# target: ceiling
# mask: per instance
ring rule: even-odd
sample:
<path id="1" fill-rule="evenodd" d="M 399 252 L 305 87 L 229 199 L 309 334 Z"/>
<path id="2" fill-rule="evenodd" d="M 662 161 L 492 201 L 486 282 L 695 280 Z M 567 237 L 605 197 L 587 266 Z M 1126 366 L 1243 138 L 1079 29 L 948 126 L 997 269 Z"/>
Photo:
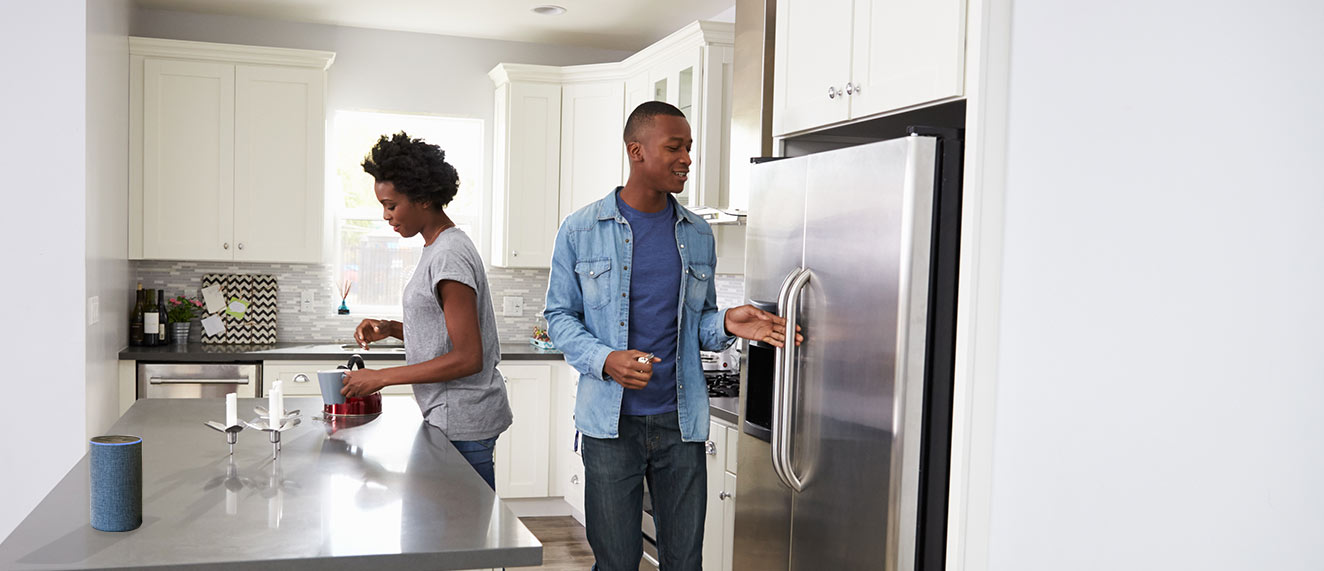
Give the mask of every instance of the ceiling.
<path id="1" fill-rule="evenodd" d="M 135 0 L 140 8 L 239 16 L 264 19 L 528 42 L 570 45 L 636 51 L 696 20 L 734 21 L 734 0 Z M 564 14 L 553 16 L 536 15 L 530 9 L 543 4 L 554 4 L 567 8 Z"/>

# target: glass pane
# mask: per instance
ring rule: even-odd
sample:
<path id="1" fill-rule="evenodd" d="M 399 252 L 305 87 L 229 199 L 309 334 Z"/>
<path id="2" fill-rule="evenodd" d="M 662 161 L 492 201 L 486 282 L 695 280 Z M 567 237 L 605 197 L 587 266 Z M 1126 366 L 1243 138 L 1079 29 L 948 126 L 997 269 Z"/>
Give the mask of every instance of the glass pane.
<path id="1" fill-rule="evenodd" d="M 676 105 L 684 114 L 688 120 L 692 121 L 693 97 L 693 67 L 679 71 L 678 90 L 679 88 L 678 99 Z"/>
<path id="2" fill-rule="evenodd" d="M 423 243 L 421 239 L 402 239 L 383 220 L 341 220 L 338 226 L 340 257 L 338 271 L 341 285 L 346 281 L 353 283 L 346 303 L 352 308 L 368 305 L 400 307 L 403 288 L 412 275 L 421 254 Z"/>
<path id="3" fill-rule="evenodd" d="M 667 79 L 664 78 L 656 82 L 655 82 L 653 99 L 656 101 L 667 101 Z"/>

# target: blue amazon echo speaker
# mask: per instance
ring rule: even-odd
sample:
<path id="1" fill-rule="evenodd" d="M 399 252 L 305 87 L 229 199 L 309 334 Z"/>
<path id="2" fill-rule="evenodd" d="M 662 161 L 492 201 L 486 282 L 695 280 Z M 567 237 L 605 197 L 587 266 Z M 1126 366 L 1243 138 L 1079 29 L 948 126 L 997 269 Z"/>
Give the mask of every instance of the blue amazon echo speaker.
<path id="1" fill-rule="evenodd" d="M 113 532 L 128 531 L 138 528 L 142 522 L 142 438 L 135 436 L 109 435 L 93 437 L 90 441 L 90 514 L 92 527 L 98 530 Z"/>

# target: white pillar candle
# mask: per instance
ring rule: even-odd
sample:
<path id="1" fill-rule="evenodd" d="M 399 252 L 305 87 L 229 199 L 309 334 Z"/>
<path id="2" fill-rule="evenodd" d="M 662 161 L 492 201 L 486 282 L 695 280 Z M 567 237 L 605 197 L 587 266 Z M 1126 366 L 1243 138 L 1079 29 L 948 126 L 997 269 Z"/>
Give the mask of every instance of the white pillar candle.
<path id="1" fill-rule="evenodd" d="M 269 395 L 269 400 L 270 426 L 277 428 L 281 425 L 281 421 L 285 415 L 283 405 L 283 398 L 281 381 L 275 381 Z"/>
<path id="2" fill-rule="evenodd" d="M 237 413 L 237 393 L 230 393 L 226 395 L 226 402 L 225 423 L 227 428 L 235 426 L 238 424 Z"/>

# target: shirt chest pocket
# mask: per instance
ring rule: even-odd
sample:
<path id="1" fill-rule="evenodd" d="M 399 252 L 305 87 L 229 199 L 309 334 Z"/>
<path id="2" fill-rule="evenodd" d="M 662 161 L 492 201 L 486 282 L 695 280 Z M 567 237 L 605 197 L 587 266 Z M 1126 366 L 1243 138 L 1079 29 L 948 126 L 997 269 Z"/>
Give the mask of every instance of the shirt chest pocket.
<path id="1" fill-rule="evenodd" d="M 611 301 L 611 260 L 607 259 L 576 262 L 575 269 L 583 296 L 585 306 L 594 309 L 601 308 Z"/>
<path id="2" fill-rule="evenodd" d="M 686 288 L 685 303 L 691 310 L 702 311 L 709 290 L 713 282 L 713 267 L 709 265 L 689 265 L 686 271 Z"/>

